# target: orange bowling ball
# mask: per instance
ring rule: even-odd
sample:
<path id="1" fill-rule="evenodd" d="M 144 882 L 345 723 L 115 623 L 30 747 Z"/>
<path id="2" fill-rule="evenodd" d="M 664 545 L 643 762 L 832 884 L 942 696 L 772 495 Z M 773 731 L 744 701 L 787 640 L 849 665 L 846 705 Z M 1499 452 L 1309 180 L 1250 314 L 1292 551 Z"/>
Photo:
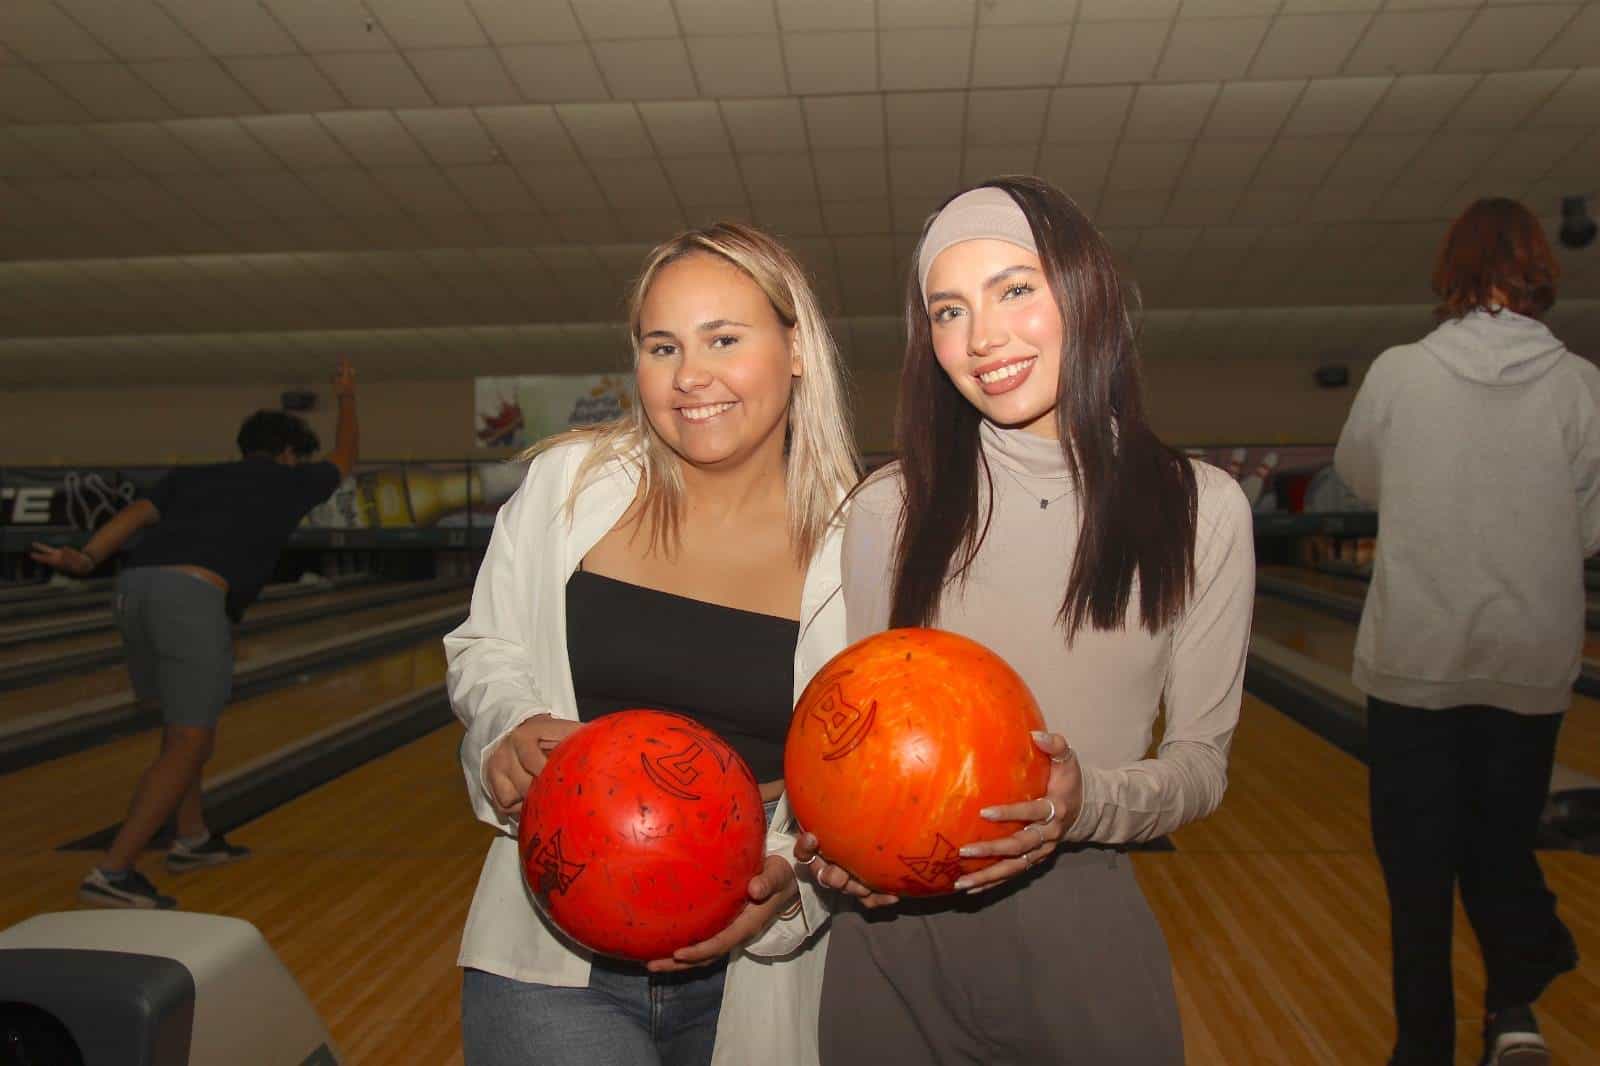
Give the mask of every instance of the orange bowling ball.
<path id="1" fill-rule="evenodd" d="M 935 629 L 902 628 L 873 635 L 840 652 L 813 678 L 797 704 L 785 745 L 785 781 L 790 806 L 802 828 L 816 835 L 823 856 L 878 891 L 907 896 L 933 896 L 952 892 L 954 880 L 997 860 L 960 858 L 959 846 L 1010 835 L 1020 823 L 994 823 L 979 817 L 984 807 L 1037 799 L 1046 792 L 1051 760 L 1035 746 L 1030 732 L 1046 728 L 1037 703 L 1021 677 L 998 655 L 971 639 Z"/>

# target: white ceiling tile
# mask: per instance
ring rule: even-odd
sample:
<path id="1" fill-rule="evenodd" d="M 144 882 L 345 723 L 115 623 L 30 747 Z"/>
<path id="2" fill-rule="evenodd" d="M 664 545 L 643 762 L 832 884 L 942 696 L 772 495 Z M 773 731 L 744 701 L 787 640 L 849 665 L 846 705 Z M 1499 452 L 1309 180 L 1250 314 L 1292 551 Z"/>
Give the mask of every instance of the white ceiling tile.
<path id="1" fill-rule="evenodd" d="M 1500 173 L 1525 175 L 1530 178 L 1542 176 L 1577 147 L 1587 137 L 1583 130 L 1564 129 L 1560 130 L 1519 130 L 1507 137 L 1505 143 L 1486 163 L 1486 168 Z"/>
<path id="2" fill-rule="evenodd" d="M 1595 123 L 1595 100 L 1600 99 L 1600 67 L 1575 70 L 1571 75 L 1528 121 L 1530 125 L 1537 127 L 1576 126 L 1589 126 Z"/>
<path id="3" fill-rule="evenodd" d="M 657 208 L 676 209 L 677 204 L 672 187 L 659 163 L 653 159 L 639 159 L 629 160 L 609 158 L 595 161 L 592 165 L 595 177 L 613 208 L 628 210 L 644 210 Z"/>
<path id="4" fill-rule="evenodd" d="M 1370 116 L 1367 129 L 1377 132 L 1426 132 L 1438 128 L 1480 80 L 1478 75 L 1412 75 L 1395 79 L 1392 87 Z"/>
<path id="5" fill-rule="evenodd" d="M 1361 127 L 1366 118 L 1391 85 L 1393 79 L 1385 77 L 1314 79 L 1307 86 L 1281 131 L 1287 136 L 1315 136 L 1354 132 Z"/>
<path id="6" fill-rule="evenodd" d="M 1297 101 L 1304 87 L 1304 82 L 1234 82 L 1223 86 L 1206 125 L 1205 132 L 1206 137 L 1237 138 L 1260 138 L 1274 136 Z"/>
<path id="7" fill-rule="evenodd" d="M 232 175 L 235 185 L 259 203 L 277 218 L 286 220 L 305 219 L 325 219 L 333 217 L 332 208 L 297 175 L 283 171 L 274 172 L 258 171 Z"/>
<path id="8" fill-rule="evenodd" d="M 1535 61 L 1538 66 L 1580 67 L 1594 64 L 1596 54 L 1600 56 L 1600 5 L 1590 3 L 1559 34 L 1555 39 Z"/>
<path id="9" fill-rule="evenodd" d="M 607 84 L 614 96 L 624 100 L 681 98 L 697 96 L 697 92 L 683 39 L 674 37 L 661 39 L 596 42 L 593 46 L 594 54 Z"/>
<path id="10" fill-rule="evenodd" d="M 823 200 L 855 200 L 887 197 L 887 173 L 886 158 L 883 150 L 854 150 L 852 151 L 814 152 L 818 189 Z"/>
<path id="11" fill-rule="evenodd" d="M 404 209 L 416 213 L 448 214 L 467 212 L 467 204 L 441 171 L 435 166 L 420 167 L 382 168 L 372 170 L 372 175 Z"/>
<path id="12" fill-rule="evenodd" d="M 301 55 L 277 55 L 273 56 L 242 56 L 224 60 L 224 65 L 232 76 L 268 111 L 301 113 L 337 109 L 348 104 L 308 57 Z"/>
<path id="13" fill-rule="evenodd" d="M 589 159 L 648 158 L 655 154 L 637 110 L 631 103 L 605 103 L 601 104 L 563 104 L 556 108 L 557 113 L 582 154 Z"/>
<path id="14" fill-rule="evenodd" d="M 100 140 L 127 159 L 131 164 L 147 174 L 191 173 L 206 171 L 207 165 L 163 124 L 150 122 L 97 125 L 91 128 Z"/>
<path id="15" fill-rule="evenodd" d="M 159 118 L 171 117 L 175 112 L 172 106 L 123 64 L 53 64 L 42 69 L 49 79 L 81 104 L 95 118 L 109 120 Z M 14 102 L 0 95 L 1 106 L 9 106 Z M 4 82 L 0 82 L 0 90 L 5 88 Z"/>
<path id="16" fill-rule="evenodd" d="M 1153 225 L 1160 222 L 1164 215 L 1171 196 L 1172 189 L 1108 189 L 1101 195 L 1096 212 L 1096 221 L 1103 226 L 1130 226 Z"/>
<path id="17" fill-rule="evenodd" d="M 972 84 L 979 86 L 1010 86 L 1054 84 L 1060 80 L 1071 32 L 1071 26 L 1064 24 L 1052 26 L 998 27 L 985 26 L 979 30 L 973 60 Z"/>
<path id="18" fill-rule="evenodd" d="M 502 66 L 495 50 L 488 48 L 440 48 L 406 53 L 406 57 L 434 101 L 443 106 L 480 106 L 520 102 L 521 97 Z"/>
<path id="19" fill-rule="evenodd" d="M 782 200 L 755 204 L 754 213 L 758 224 L 767 231 L 781 237 L 805 236 L 825 233 L 825 229 L 819 204 L 813 200 Z"/>
<path id="20" fill-rule="evenodd" d="M 504 156 L 514 163 L 576 162 L 578 157 L 576 149 L 552 107 L 547 105 L 519 105 L 478 109 L 476 114 Z"/>
<path id="21" fill-rule="evenodd" d="M 879 55 L 882 66 L 881 81 L 886 90 L 941 89 L 966 87 L 969 83 L 968 69 L 973 47 L 973 32 L 967 29 L 904 29 L 882 32 L 879 39 Z"/>
<path id="22" fill-rule="evenodd" d="M 808 154 L 791 152 L 786 154 L 740 153 L 740 169 L 752 201 L 756 203 L 795 200 L 814 200 L 818 198 L 817 184 L 813 176 L 813 162 Z"/>
<path id="23" fill-rule="evenodd" d="M 422 49 L 438 47 L 465 47 L 484 46 L 487 42 L 474 13 L 464 0 L 364 0 L 392 39 L 403 49 Z"/>
<path id="24" fill-rule="evenodd" d="M 108 176 L 137 173 L 133 164 L 95 131 L 105 127 L 69 125 L 19 125 L 8 130 L 9 142 L 3 154 L 12 159 L 23 159 L 40 164 L 40 170 L 18 169 L 14 162 L 8 173 L 63 173 L 74 176 Z"/>
<path id="25" fill-rule="evenodd" d="M 1169 19 L 1177 15 L 1181 0 L 1081 0 L 1077 19 L 1081 22 L 1100 22 L 1126 20 L 1160 20 Z"/>
<path id="26" fill-rule="evenodd" d="M 637 107 L 659 156 L 668 157 L 729 153 L 733 150 L 715 101 L 678 101 L 674 102 L 642 102 Z"/>
<path id="27" fill-rule="evenodd" d="M 1053 91 L 1045 135 L 1048 140 L 1066 142 L 1115 140 L 1120 136 L 1135 90 L 1131 86 L 1062 87 Z"/>
<path id="28" fill-rule="evenodd" d="M 875 24 L 875 10 L 873 5 L 859 0 L 777 0 L 779 18 L 785 32 L 801 32 L 854 29 L 872 29 Z"/>
<path id="29" fill-rule="evenodd" d="M 417 142 L 390 111 L 346 111 L 321 114 L 319 119 L 328 132 L 361 164 L 370 167 L 399 167 L 424 165 L 428 161 Z"/>
<path id="30" fill-rule="evenodd" d="M 1086 190 L 1097 193 L 1110 171 L 1110 163 L 1117 152 L 1117 144 L 1108 141 L 1096 144 L 1086 141 L 1079 144 L 1047 144 L 1038 158 L 1038 167 L 1046 177 L 1076 196 Z"/>
<path id="31" fill-rule="evenodd" d="M 233 56 L 287 54 L 295 51 L 295 43 L 257 0 L 163 0 L 162 6 L 191 35 L 215 56 Z"/>
<path id="32" fill-rule="evenodd" d="M 1376 16 L 1366 34 L 1347 62 L 1345 72 L 1351 74 L 1405 74 L 1430 72 L 1472 18 L 1471 9 L 1383 12 Z"/>
<path id="33" fill-rule="evenodd" d="M 511 46 L 500 49 L 502 60 L 521 92 L 527 99 L 538 102 L 556 102 L 609 99 L 609 94 L 588 46 L 580 42 L 572 44 L 532 44 Z"/>
<path id="34" fill-rule="evenodd" d="M 343 216 L 354 219 L 396 216 L 401 209 L 394 199 L 372 177 L 367 171 L 355 168 L 317 170 L 305 173 L 301 176 L 311 188 L 328 202 Z"/>
<path id="35" fill-rule="evenodd" d="M 826 201 L 821 206 L 828 232 L 835 235 L 881 234 L 892 231 L 892 217 L 889 202 L 880 198 L 855 201 Z M 865 304 L 864 309 L 881 307 L 880 294 L 875 293 Z"/>
<path id="36" fill-rule="evenodd" d="M 877 0 L 878 26 L 885 28 L 930 27 L 970 27 L 975 21 L 975 6 L 973 0 Z"/>
<path id="37" fill-rule="evenodd" d="M 330 167 L 348 167 L 353 161 L 315 117 L 308 115 L 276 115 L 243 118 L 240 123 L 288 166 L 298 171 Z"/>
<path id="38" fill-rule="evenodd" d="M 1181 11 L 1182 17 L 1216 17 L 1262 15 L 1275 15 L 1281 6 L 1279 0 L 1184 0 Z"/>
<path id="39" fill-rule="evenodd" d="M 1422 152 L 1412 162 L 1401 180 L 1406 184 L 1421 183 L 1433 184 L 1442 191 L 1454 188 L 1491 157 L 1504 141 L 1499 135 L 1488 133 L 1445 132 L 1437 134 L 1429 141 Z"/>
<path id="40" fill-rule="evenodd" d="M 1270 20 L 1265 18 L 1181 18 L 1175 23 L 1156 75 L 1158 79 L 1167 81 L 1224 80 L 1243 77 L 1266 32 Z"/>
<path id="41" fill-rule="evenodd" d="M 1049 102 L 1049 89 L 992 90 L 973 91 L 969 94 L 966 127 L 966 139 L 969 144 L 983 145 L 1037 143 L 1041 140 L 1046 110 Z"/>
<path id="42" fill-rule="evenodd" d="M 237 115 L 259 113 L 262 108 L 214 59 L 173 59 L 134 63 L 129 67 L 168 101 L 177 112 L 186 115 Z"/>
<path id="43" fill-rule="evenodd" d="M 1579 7 L 1574 4 L 1530 7 L 1500 8 L 1491 7 L 1480 10 L 1438 65 L 1440 71 L 1502 71 L 1524 69 L 1549 45 Z"/>
<path id="44" fill-rule="evenodd" d="M 434 102 L 404 59 L 398 54 L 387 52 L 368 52 L 318 55 L 316 59 L 318 64 L 352 106 L 360 108 L 428 107 Z"/>
<path id="45" fill-rule="evenodd" d="M 815 149 L 879 148 L 884 144 L 884 126 L 883 99 L 880 94 L 853 95 L 803 98 L 802 102 L 806 118 L 810 145 Z"/>
<path id="46" fill-rule="evenodd" d="M 954 148 L 918 148 L 914 149 L 895 149 L 889 152 L 890 185 L 893 196 L 897 199 L 912 197 L 946 196 L 957 189 L 960 175 L 961 152 Z"/>
<path id="47" fill-rule="evenodd" d="M 163 125 L 212 168 L 219 171 L 258 170 L 281 170 L 282 164 L 236 120 L 229 118 L 172 120 Z"/>
<path id="48" fill-rule="evenodd" d="M 547 43 L 583 40 L 583 33 L 567 0 L 467 0 L 494 44 Z"/>
<path id="49" fill-rule="evenodd" d="M 261 0 L 297 40 L 306 51 L 312 53 L 334 53 L 368 51 L 393 51 L 394 45 L 382 26 L 370 16 L 361 0 Z"/>
<path id="50" fill-rule="evenodd" d="M 1131 140 L 1173 140 L 1193 138 L 1198 135 L 1216 99 L 1218 87 L 1215 83 L 1199 82 L 1179 85 L 1142 84 L 1135 94 L 1122 136 Z"/>
<path id="51" fill-rule="evenodd" d="M 58 5 L 99 41 L 123 60 L 200 57 L 205 54 L 204 49 L 163 10 L 150 0 L 57 0 Z"/>
<path id="52" fill-rule="evenodd" d="M 9 0 L 0 6 L 0 37 L 10 49 L 33 63 L 105 61 L 113 59 L 112 55 L 49 0 Z"/>
<path id="53" fill-rule="evenodd" d="M 1365 219 L 1370 217 L 1372 207 L 1384 190 L 1382 185 L 1330 185 L 1318 190 L 1313 196 L 1303 217 L 1310 221 L 1344 221 Z"/>
<path id="54" fill-rule="evenodd" d="M 1264 139 L 1250 140 L 1202 140 L 1196 143 L 1183 173 L 1183 186 L 1200 188 L 1219 187 L 1241 187 L 1250 179 L 1273 142 Z"/>
<path id="55" fill-rule="evenodd" d="M 1250 76 L 1258 78 L 1313 77 L 1338 73 L 1370 21 L 1370 15 L 1363 13 L 1342 13 L 1317 15 L 1281 15 L 1272 21 L 1269 31 L 1250 67 Z"/>
<path id="56" fill-rule="evenodd" d="M 0 114 L 13 121 L 29 122 L 80 121 L 90 117 L 90 111 L 57 86 L 31 69 L 16 64 L 0 64 Z M 163 114 L 169 109 L 145 87 L 140 86 Z M 109 69 L 119 69 L 113 64 L 103 64 Z"/>
<path id="57" fill-rule="evenodd" d="M 795 152 L 802 150 L 805 144 L 806 132 L 799 100 L 794 98 L 722 101 L 720 107 L 737 151 L 742 154 Z"/>
<path id="58" fill-rule="evenodd" d="M 930 93 L 890 93 L 885 96 L 885 112 L 890 144 L 899 147 L 920 147 L 959 146 L 962 142 L 967 93 L 959 92 L 934 92 Z"/>
<path id="59" fill-rule="evenodd" d="M 742 203 L 745 198 L 745 190 L 737 163 L 731 153 L 724 156 L 700 156 L 665 159 L 664 165 L 679 202 L 685 205 L 732 204 Z"/>
<path id="60" fill-rule="evenodd" d="M 878 52 L 876 35 L 871 32 L 849 32 L 786 33 L 783 39 L 790 90 L 797 94 L 873 91 L 878 88 Z"/>
<path id="61" fill-rule="evenodd" d="M 584 30 L 590 40 L 675 37 L 681 32 L 669 0 L 573 0 L 573 7 Z"/>
<path id="62" fill-rule="evenodd" d="M 1108 177 L 1108 189 L 1163 189 L 1172 187 L 1183 169 L 1191 148 L 1190 141 L 1164 142 L 1125 142 L 1117 150 Z"/>
<path id="63" fill-rule="evenodd" d="M 1255 175 L 1254 181 L 1257 186 L 1292 187 L 1311 187 L 1320 183 L 1347 146 L 1348 139 L 1341 137 L 1307 138 L 1284 138 L 1279 139 L 1263 160 Z"/>
<path id="64" fill-rule="evenodd" d="M 498 150 L 471 109 L 457 109 L 407 110 L 396 112 L 396 116 L 434 163 L 447 166 L 486 164 L 495 160 Z"/>
<path id="65" fill-rule="evenodd" d="M 1567 78 L 1567 72 L 1560 70 L 1533 70 L 1495 73 L 1484 76 L 1447 122 L 1451 129 L 1514 129 L 1555 93 Z"/>
<path id="66" fill-rule="evenodd" d="M 701 93 L 709 97 L 768 96 L 785 93 L 787 89 L 780 38 L 776 34 L 756 36 L 692 37 L 688 39 L 689 52 Z"/>
<path id="67" fill-rule="evenodd" d="M 1144 81 L 1152 75 L 1168 35 L 1170 24 L 1164 21 L 1108 22 L 1084 23 L 1080 21 L 1074 29 L 1064 79 L 1068 83 L 1123 83 Z"/>
<path id="68" fill-rule="evenodd" d="M 1306 210 L 1307 202 L 1306 190 L 1302 188 L 1258 185 L 1249 188 L 1236 206 L 1231 217 L 1232 222 L 1240 224 L 1265 225 L 1285 224 L 1297 222 Z M 1282 270 L 1274 270 L 1272 277 L 1281 274 Z"/>
<path id="69" fill-rule="evenodd" d="M 703 35 L 717 36 L 755 34 L 777 34 L 778 28 L 775 6 L 768 2 L 752 2 L 748 0 L 675 0 L 675 8 L 684 33 L 690 36 Z"/>
<path id="70" fill-rule="evenodd" d="M 685 222 L 676 209 L 653 208 L 641 210 L 618 210 L 611 215 L 616 219 L 619 238 L 655 244 L 668 239 L 685 226 Z M 619 369 L 623 366 L 627 349 L 625 344 L 605 346 L 605 354 L 612 357 L 608 369 Z M 614 318 L 619 312 L 615 306 L 602 306 L 597 317 Z M 602 351 L 601 345 L 595 343 L 585 350 Z M 614 299 L 610 302 L 615 305 L 618 300 Z"/>
<path id="71" fill-rule="evenodd" d="M 962 185 L 971 185 L 1002 175 L 1031 173 L 1036 170 L 1039 147 L 1038 142 L 1025 144 L 969 146 L 964 153 L 962 173 Z"/>
<path id="72" fill-rule="evenodd" d="M 1071 24 L 1077 12 L 1076 0 L 985 0 L 979 6 L 979 25 L 1036 25 Z"/>
<path id="73" fill-rule="evenodd" d="M 204 217 L 213 221 L 264 221 L 270 218 L 269 212 L 253 199 L 243 195 L 227 176 L 205 174 L 168 175 L 160 180 L 180 197 L 186 205 Z"/>
<path id="74" fill-rule="evenodd" d="M 1356 184 L 1390 181 L 1402 174 L 1410 163 L 1422 150 L 1427 141 L 1426 134 L 1415 133 L 1411 134 L 1365 134 L 1350 141 L 1348 147 L 1335 166 L 1329 178 L 1329 182 Z"/>

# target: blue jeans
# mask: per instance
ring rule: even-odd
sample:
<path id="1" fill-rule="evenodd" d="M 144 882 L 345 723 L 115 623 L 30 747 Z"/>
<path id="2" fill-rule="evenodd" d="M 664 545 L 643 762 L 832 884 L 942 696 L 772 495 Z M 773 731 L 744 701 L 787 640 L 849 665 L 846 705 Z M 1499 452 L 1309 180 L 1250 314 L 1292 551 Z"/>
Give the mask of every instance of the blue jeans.
<path id="1" fill-rule="evenodd" d="M 650 975 L 641 967 L 596 959 L 588 987 L 560 987 L 523 982 L 477 970 L 465 969 L 462 990 L 462 1030 L 466 1066 L 704 1066 L 711 1061 L 727 963 L 673 974 Z"/>

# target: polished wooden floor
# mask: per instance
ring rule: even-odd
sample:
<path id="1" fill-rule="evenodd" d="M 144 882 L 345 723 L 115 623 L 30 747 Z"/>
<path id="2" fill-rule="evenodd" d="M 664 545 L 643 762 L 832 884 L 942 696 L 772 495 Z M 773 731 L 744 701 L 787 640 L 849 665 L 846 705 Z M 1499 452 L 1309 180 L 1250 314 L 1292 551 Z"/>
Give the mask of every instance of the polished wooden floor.
<path id="1" fill-rule="evenodd" d="M 1136 869 L 1170 944 L 1191 1066 L 1382 1063 L 1390 1041 L 1385 900 L 1368 834 L 1364 767 L 1260 701 L 1247 697 L 1232 755 L 1230 793 L 1217 815 L 1174 834 L 1175 852 L 1136 854 Z M 257 850 L 249 863 L 172 878 L 151 858 L 145 869 L 187 908 L 233 915 L 255 922 L 304 986 L 348 1063 L 404 1066 L 459 1062 L 457 944 L 490 831 L 470 817 L 457 762 L 458 729 L 448 727 L 368 764 L 256 820 L 233 835 Z M 121 752 L 83 753 L 0 780 L 9 797 L 53 790 L 49 798 L 0 818 L 1 927 L 32 913 L 75 907 L 74 887 L 92 856 L 51 850 L 66 839 L 114 819 L 151 741 L 132 737 Z M 1560 1064 L 1600 1063 L 1600 967 L 1592 962 L 1558 982 L 1541 1003 L 1541 1019 Z M 1540 859 L 1586 957 L 1600 960 L 1600 858 L 1546 853 Z M 246 761 L 272 743 L 270 722 L 296 713 L 316 718 L 318 700 L 285 696 L 282 703 L 235 708 L 224 721 L 216 770 Z M 1458 1064 L 1476 1062 L 1483 974 L 1463 920 L 1457 942 Z M 421 650 L 406 664 L 388 664 L 392 686 L 437 681 L 438 662 Z M 327 700 L 371 705 L 372 675 L 351 676 Z M 1306 646 L 1332 647 L 1340 630 L 1328 629 Z M 1332 620 L 1301 621 L 1320 632 Z"/>

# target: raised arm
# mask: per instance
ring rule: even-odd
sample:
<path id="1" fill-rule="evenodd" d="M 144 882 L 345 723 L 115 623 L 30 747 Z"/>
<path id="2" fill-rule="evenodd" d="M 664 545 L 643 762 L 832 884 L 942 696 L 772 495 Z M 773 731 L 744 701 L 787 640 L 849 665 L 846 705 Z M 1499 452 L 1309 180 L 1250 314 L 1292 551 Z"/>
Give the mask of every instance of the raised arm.
<path id="1" fill-rule="evenodd" d="M 56 547 L 37 542 L 32 545 L 30 556 L 33 560 L 74 576 L 86 576 L 118 551 L 135 532 L 159 521 L 160 515 L 154 503 L 147 499 L 139 499 L 125 507 L 95 533 L 82 548 Z"/>
<path id="2" fill-rule="evenodd" d="M 334 380 L 334 386 L 338 407 L 335 448 L 328 456 L 328 460 L 338 467 L 342 477 L 348 477 L 356 464 L 359 452 L 359 434 L 355 398 L 355 372 L 349 359 L 342 359 Z"/>

